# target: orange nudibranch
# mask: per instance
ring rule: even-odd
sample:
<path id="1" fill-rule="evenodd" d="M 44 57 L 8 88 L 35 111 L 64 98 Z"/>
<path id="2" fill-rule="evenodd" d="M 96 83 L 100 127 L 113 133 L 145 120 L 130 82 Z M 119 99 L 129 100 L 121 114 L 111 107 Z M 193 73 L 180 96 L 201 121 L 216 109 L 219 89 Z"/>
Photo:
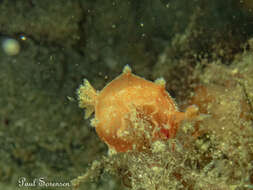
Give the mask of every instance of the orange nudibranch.
<path id="1" fill-rule="evenodd" d="M 185 113 L 179 111 L 173 100 L 165 89 L 165 79 L 158 79 L 154 82 L 148 81 L 131 73 L 131 69 L 128 65 L 123 68 L 123 73 L 108 84 L 99 92 L 94 89 L 87 80 L 84 80 L 84 84 L 78 89 L 79 102 L 79 106 L 86 109 L 85 114 L 85 118 L 88 118 L 95 111 L 95 117 L 91 122 L 100 138 L 108 145 L 109 149 L 115 150 L 118 152 L 125 152 L 134 149 L 140 151 L 144 150 L 150 147 L 151 143 L 157 140 L 165 140 L 169 138 L 174 138 L 181 121 L 195 117 L 198 111 L 197 106 L 192 106 L 188 107 Z"/>

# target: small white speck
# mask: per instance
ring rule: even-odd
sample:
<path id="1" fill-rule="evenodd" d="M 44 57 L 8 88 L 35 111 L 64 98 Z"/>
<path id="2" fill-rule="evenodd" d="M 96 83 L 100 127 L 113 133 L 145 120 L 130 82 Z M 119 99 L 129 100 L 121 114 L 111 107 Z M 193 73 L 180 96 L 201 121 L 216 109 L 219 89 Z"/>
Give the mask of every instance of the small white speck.
<path id="1" fill-rule="evenodd" d="M 6 54 L 10 56 L 17 55 L 20 51 L 20 45 L 18 41 L 14 39 L 8 38 L 4 40 L 3 39 L 2 46 L 3 50 Z"/>

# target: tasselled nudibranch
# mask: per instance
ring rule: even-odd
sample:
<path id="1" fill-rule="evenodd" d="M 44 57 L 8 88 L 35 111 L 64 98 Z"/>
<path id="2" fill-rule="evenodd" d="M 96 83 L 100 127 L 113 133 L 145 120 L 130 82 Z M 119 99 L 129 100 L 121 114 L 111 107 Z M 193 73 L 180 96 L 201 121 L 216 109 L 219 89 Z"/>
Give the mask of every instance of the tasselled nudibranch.
<path id="1" fill-rule="evenodd" d="M 159 140 L 164 140 L 175 137 L 178 127 L 183 120 L 194 118 L 199 109 L 195 106 L 189 106 L 186 110 L 186 112 L 180 112 L 177 107 L 173 99 L 165 89 L 165 80 L 161 78 L 153 82 L 132 74 L 131 68 L 128 65 L 123 68 L 123 73 L 109 83 L 99 92 L 94 89 L 85 78 L 83 85 L 78 89 L 79 105 L 81 108 L 85 108 L 85 118 L 89 118 L 94 111 L 96 116 L 91 120 L 91 124 L 95 127 L 97 133 L 102 140 L 108 145 L 109 149 L 119 152 L 124 152 L 132 150 L 142 151 L 149 148 L 152 142 Z"/>

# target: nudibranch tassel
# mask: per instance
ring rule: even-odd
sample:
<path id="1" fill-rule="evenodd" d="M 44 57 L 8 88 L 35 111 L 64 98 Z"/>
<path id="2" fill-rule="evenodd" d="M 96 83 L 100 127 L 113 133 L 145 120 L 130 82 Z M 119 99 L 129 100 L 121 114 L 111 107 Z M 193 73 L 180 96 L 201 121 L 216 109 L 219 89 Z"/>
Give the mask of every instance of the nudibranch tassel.
<path id="1" fill-rule="evenodd" d="M 165 88 L 166 84 L 166 82 L 163 77 L 156 79 L 154 82 L 159 85 L 163 88 Z"/>
<path id="2" fill-rule="evenodd" d="M 176 112 L 178 113 L 174 115 L 174 123 L 176 124 L 180 124 L 182 121 L 187 120 L 189 121 L 195 119 L 200 115 L 199 112 L 199 108 L 195 105 L 191 105 L 188 107 L 187 108 L 185 112 Z"/>
<path id="3" fill-rule="evenodd" d="M 197 117 L 199 114 L 199 109 L 196 105 L 192 105 L 188 107 L 187 108 L 185 114 L 185 118 L 189 120 L 196 118 L 197 118 Z"/>
<path id="4" fill-rule="evenodd" d="M 125 65 L 123 69 L 123 73 L 126 74 L 131 74 L 132 70 L 130 66 L 129 65 Z"/>
<path id="5" fill-rule="evenodd" d="M 82 84 L 78 90 L 79 104 L 79 105 L 81 108 L 85 108 L 85 119 L 89 118 L 91 115 L 95 110 L 95 108 L 94 108 L 97 95 L 97 93 L 96 91 L 91 85 L 86 78 L 85 80 L 84 78 L 83 86 Z"/>

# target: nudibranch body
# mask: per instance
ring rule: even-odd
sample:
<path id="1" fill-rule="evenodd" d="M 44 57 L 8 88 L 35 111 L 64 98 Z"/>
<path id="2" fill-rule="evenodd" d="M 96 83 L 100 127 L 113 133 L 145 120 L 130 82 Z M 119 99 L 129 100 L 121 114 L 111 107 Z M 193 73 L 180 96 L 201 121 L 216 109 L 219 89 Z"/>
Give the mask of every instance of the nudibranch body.
<path id="1" fill-rule="evenodd" d="M 159 79 L 154 82 L 148 81 L 131 73 L 131 69 L 129 66 L 125 66 L 123 73 L 103 88 L 101 92 L 97 92 L 86 79 L 78 91 L 80 108 L 86 108 L 85 117 L 88 118 L 95 110 L 95 117 L 92 121 L 92 125 L 96 128 L 96 131 L 101 139 L 107 144 L 109 148 L 117 151 L 118 152 L 124 152 L 135 149 L 141 151 L 150 147 L 151 143 L 157 140 L 164 140 L 175 137 L 179 125 L 182 120 L 189 119 L 195 116 L 198 110 L 196 106 L 189 106 L 185 113 L 179 112 L 173 100 L 165 89 L 165 82 L 163 79 Z"/>

